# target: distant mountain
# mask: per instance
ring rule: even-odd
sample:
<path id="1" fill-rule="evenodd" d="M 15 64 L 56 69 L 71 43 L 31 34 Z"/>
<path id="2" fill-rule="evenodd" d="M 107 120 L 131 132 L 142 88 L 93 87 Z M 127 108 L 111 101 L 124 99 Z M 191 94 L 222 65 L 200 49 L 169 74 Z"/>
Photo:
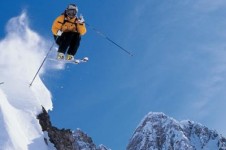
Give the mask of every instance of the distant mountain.
<path id="1" fill-rule="evenodd" d="M 46 144 L 49 148 L 47 149 L 52 150 L 111 150 L 102 145 L 96 146 L 93 142 L 91 137 L 90 137 L 79 129 L 75 130 L 77 131 L 72 131 L 69 129 L 58 129 L 58 128 L 53 126 L 50 120 L 50 118 L 46 110 L 43 107 L 43 112 L 38 115 L 37 118 L 38 119 L 43 131 L 44 131 L 45 135 L 45 139 L 44 139 Z"/>
<path id="2" fill-rule="evenodd" d="M 135 131 L 127 146 L 127 150 L 226 150 L 226 138 L 223 137 L 215 131 L 208 128 L 198 123 L 193 122 L 188 120 L 179 122 L 174 119 L 169 117 L 162 113 L 149 113 L 141 122 Z"/>

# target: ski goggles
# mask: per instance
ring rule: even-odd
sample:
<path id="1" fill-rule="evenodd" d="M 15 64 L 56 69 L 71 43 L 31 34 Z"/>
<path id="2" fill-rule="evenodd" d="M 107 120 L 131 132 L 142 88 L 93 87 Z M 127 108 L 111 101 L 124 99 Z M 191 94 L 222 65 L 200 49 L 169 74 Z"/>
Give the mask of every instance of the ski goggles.
<path id="1" fill-rule="evenodd" d="M 70 9 L 66 10 L 66 14 L 70 17 L 73 18 L 76 14 L 77 13 L 75 9 Z"/>

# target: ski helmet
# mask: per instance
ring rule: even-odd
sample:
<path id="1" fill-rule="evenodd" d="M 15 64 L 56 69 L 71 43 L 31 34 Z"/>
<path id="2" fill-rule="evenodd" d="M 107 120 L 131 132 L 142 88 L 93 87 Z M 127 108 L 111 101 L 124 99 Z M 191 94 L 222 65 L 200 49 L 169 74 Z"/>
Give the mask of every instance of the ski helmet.
<path id="1" fill-rule="evenodd" d="M 75 17 L 75 15 L 76 15 L 78 11 L 78 7 L 74 4 L 69 4 L 65 12 L 67 13 L 65 14 L 71 18 Z"/>

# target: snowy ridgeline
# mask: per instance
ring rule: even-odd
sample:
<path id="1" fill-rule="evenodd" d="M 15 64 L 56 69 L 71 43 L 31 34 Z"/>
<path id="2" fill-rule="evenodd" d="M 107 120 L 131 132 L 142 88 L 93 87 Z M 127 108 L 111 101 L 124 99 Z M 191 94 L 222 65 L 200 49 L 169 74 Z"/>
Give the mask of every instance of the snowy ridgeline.
<path id="1" fill-rule="evenodd" d="M 162 113 L 149 113 L 142 121 L 135 131 L 127 147 L 127 150 L 226 150 L 226 139 L 213 130 L 211 130 L 201 124 L 190 121 L 183 121 L 179 122 L 169 117 Z"/>

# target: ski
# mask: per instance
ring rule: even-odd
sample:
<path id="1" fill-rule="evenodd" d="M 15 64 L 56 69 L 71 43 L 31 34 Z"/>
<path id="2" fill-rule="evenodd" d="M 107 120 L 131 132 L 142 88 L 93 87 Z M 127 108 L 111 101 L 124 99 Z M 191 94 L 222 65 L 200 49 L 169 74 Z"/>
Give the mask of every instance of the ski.
<path id="1" fill-rule="evenodd" d="M 79 59 L 67 60 L 63 59 L 59 59 L 55 58 L 56 59 L 50 58 L 47 59 L 51 60 L 60 62 L 67 63 L 77 64 L 84 63 L 88 62 L 89 58 L 87 57 L 83 57 L 85 58 Z"/>
<path id="2" fill-rule="evenodd" d="M 85 57 L 81 59 L 65 60 L 64 58 L 64 60 L 60 60 L 58 61 L 62 61 L 66 63 L 70 63 L 77 64 L 84 63 L 88 62 L 89 58 L 87 57 Z"/>

